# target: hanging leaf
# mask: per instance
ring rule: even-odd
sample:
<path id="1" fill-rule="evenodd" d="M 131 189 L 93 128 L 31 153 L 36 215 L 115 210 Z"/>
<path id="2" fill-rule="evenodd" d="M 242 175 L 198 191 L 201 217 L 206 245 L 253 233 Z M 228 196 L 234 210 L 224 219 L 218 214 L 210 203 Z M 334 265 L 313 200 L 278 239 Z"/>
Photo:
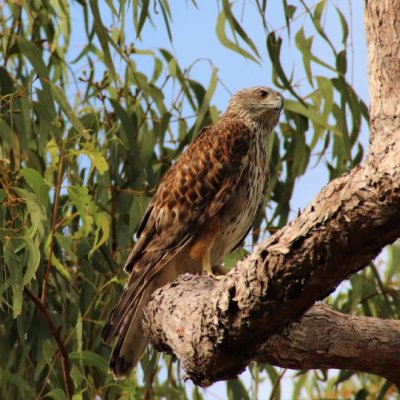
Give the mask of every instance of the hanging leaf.
<path id="1" fill-rule="evenodd" d="M 93 246 L 89 254 L 89 259 L 93 254 L 93 253 L 101 247 L 108 240 L 110 232 L 110 223 L 108 219 L 107 214 L 103 212 L 94 214 L 94 222 L 97 227 L 95 231 L 95 236 Z"/>
<path id="2" fill-rule="evenodd" d="M 76 116 L 68 102 L 62 89 L 53 84 L 54 83 L 49 82 L 51 89 L 55 99 L 60 106 L 66 116 L 75 128 L 86 140 L 90 140 L 90 136 L 84 127 L 81 122 Z"/>
<path id="3" fill-rule="evenodd" d="M 249 59 L 257 63 L 260 61 L 250 53 L 244 49 L 228 38 L 225 29 L 226 29 L 227 17 L 224 11 L 221 11 L 218 18 L 216 28 L 216 33 L 218 38 L 223 45 L 229 49 L 236 52 L 244 57 Z M 258 53 L 257 54 L 258 57 Z"/>

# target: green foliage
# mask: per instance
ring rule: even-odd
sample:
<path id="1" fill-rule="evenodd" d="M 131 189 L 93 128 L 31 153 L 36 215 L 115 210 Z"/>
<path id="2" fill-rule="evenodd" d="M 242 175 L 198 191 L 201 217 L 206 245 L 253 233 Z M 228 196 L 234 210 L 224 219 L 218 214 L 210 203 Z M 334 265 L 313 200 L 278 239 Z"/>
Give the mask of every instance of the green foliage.
<path id="1" fill-rule="evenodd" d="M 115 383 L 106 370 L 110 348 L 102 343 L 99 333 L 111 306 L 119 297 L 126 278 L 121 267 L 131 247 L 131 239 L 161 177 L 201 128 L 217 119 L 218 113 L 211 100 L 221 78 L 215 65 L 210 65 L 208 85 L 192 77 L 192 66 L 184 68 L 168 49 L 146 49 L 146 28 L 160 17 L 168 37 L 173 40 L 173 3 L 166 0 L 147 1 L 96 1 L 35 1 L 8 1 L 0 7 L 1 40 L 0 93 L 0 255 L 2 270 L 0 285 L 0 328 L 2 347 L 0 358 L 0 398 L 37 398 L 66 399 L 68 383 L 63 371 L 61 348 L 47 320 L 58 329 L 69 364 L 70 387 L 75 399 L 156 398 L 202 399 L 208 392 L 185 385 L 178 362 L 170 356 L 160 356 L 150 350 L 140 363 L 145 377 L 133 374 L 131 379 Z M 349 29 L 347 18 L 338 8 L 334 10 L 341 28 L 341 43 L 334 43 L 324 30 L 325 1 L 321 1 L 311 10 L 304 2 L 282 3 L 287 39 L 278 31 L 268 30 L 267 1 L 255 1 L 273 72 L 272 81 L 286 96 L 285 112 L 270 150 L 272 171 L 268 208 L 260 212 L 248 243 L 254 244 L 287 222 L 291 211 L 290 203 L 296 180 L 305 173 L 315 153 L 319 163 L 326 166 L 331 180 L 359 163 L 365 151 L 360 140 L 361 127 L 368 123 L 368 108 L 349 83 L 347 74 Z M 336 307 L 347 312 L 399 318 L 399 245 L 389 247 L 384 273 L 374 265 L 351 278 L 348 286 L 330 300 Z M 383 379 L 343 372 L 329 378 L 323 374 L 301 373 L 294 381 L 293 399 L 334 397 L 383 398 L 392 389 Z M 240 56 L 260 64 L 263 56 L 240 17 L 240 9 L 226 0 L 221 0 L 216 26 L 216 40 Z M 227 381 L 228 399 L 264 398 L 259 389 L 268 380 L 273 388 L 270 398 L 281 398 L 283 373 L 272 367 L 254 364 L 250 367 L 251 387 L 241 380 Z M 84 37 L 80 37 L 82 46 L 78 54 L 70 46 L 75 27 L 71 9 L 82 14 Z M 296 66 L 296 74 L 282 60 L 283 49 L 291 42 L 303 61 L 303 67 Z M 327 45 L 332 58 L 323 61 L 316 53 L 315 42 Z M 225 261 L 229 268 L 250 249 L 240 248 Z M 297 76 L 306 76 L 307 94 L 299 90 Z M 29 296 L 30 292 L 44 307 L 48 320 Z M 294 25 L 300 14 L 307 19 L 301 27 Z M 152 61 L 143 67 L 143 56 Z"/>

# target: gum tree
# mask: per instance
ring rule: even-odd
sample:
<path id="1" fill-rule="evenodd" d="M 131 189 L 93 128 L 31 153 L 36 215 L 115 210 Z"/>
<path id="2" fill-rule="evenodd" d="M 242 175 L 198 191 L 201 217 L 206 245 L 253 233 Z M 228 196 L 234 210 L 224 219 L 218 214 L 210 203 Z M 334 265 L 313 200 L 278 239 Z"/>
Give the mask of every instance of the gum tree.
<path id="1" fill-rule="evenodd" d="M 219 379 L 231 378 L 249 364 L 251 383 L 239 379 L 227 379 L 227 395 L 231 399 L 266 397 L 260 392 L 263 380 L 270 379 L 273 388 L 269 398 L 279 398 L 282 377 L 288 372 L 271 365 L 302 370 L 293 381 L 293 397 L 325 398 L 334 397 L 381 398 L 395 391 L 394 383 L 399 384 L 399 246 L 393 244 L 379 262 L 374 261 L 381 250 L 399 237 L 399 136 L 398 84 L 399 2 L 366 1 L 366 14 L 371 108 L 355 93 L 348 70 L 351 61 L 350 17 L 329 2 L 282 1 L 283 25 L 272 30 L 265 0 L 243 5 L 219 1 L 217 21 L 209 21 L 215 29 L 215 40 L 236 53 L 239 60 L 261 61 L 265 52 L 273 67 L 272 81 L 288 100 L 271 149 L 272 184 L 266 202 L 244 246 L 226 259 L 226 266 L 232 267 L 262 241 L 254 254 L 233 268 L 224 281 L 215 284 L 204 277 L 183 277 L 177 287 L 162 289 L 151 304 L 149 334 L 157 348 L 173 350 L 179 359 L 150 350 L 141 361 L 142 374 L 133 374 L 130 380 L 114 382 L 107 372 L 108 347 L 98 337 L 107 312 L 120 295 L 126 278 L 121 267 L 130 249 L 133 234 L 161 176 L 200 129 L 218 118 L 219 112 L 213 102 L 214 91 L 224 81 L 211 61 L 207 84 L 193 79 L 193 65 L 182 65 L 171 48 L 148 49 L 146 35 L 149 25 L 162 21 L 166 33 L 173 42 L 173 4 L 166 1 L 55 1 L 6 2 L 0 6 L 1 35 L 0 80 L 0 256 L 2 261 L 0 385 L 1 397 L 102 398 L 204 398 L 208 394 L 198 387 L 189 389 L 182 378 L 182 365 L 196 383 L 205 385 Z M 213 333 L 202 345 L 198 360 L 174 344 L 174 334 L 161 317 L 171 303 L 178 313 L 192 305 L 190 292 L 196 289 L 199 295 L 216 300 L 191 309 Z M 331 181 L 297 218 L 289 218 L 295 181 L 311 167 L 316 153 L 320 169 L 326 167 Z M 255 7 L 260 18 L 256 23 L 265 35 L 264 53 L 250 37 L 246 20 L 240 17 L 244 7 Z M 288 46 L 302 58 L 303 65 L 286 65 L 281 60 Z M 341 40 L 327 35 L 324 20 L 337 17 Z M 73 46 L 77 11 L 81 17 L 79 52 Z M 350 283 L 327 298 L 326 305 L 314 305 L 315 301 L 327 297 L 345 277 Z M 360 140 L 361 128 L 370 126 L 370 148 L 365 148 Z M 177 290 L 186 293 L 184 308 L 174 301 Z M 329 48 L 330 59 L 319 58 L 318 45 Z M 205 337 L 192 335 L 186 337 L 189 348 Z M 183 313 L 174 315 L 185 325 L 188 321 Z M 340 372 L 327 374 L 326 368 L 340 368 Z M 217 314 L 218 325 L 206 321 Z"/>

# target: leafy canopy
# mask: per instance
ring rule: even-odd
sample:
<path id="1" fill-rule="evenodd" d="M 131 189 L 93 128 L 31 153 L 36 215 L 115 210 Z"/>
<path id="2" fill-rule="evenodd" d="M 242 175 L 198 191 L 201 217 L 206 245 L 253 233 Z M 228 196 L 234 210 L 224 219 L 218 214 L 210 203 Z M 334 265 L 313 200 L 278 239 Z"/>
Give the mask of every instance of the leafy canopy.
<path id="1" fill-rule="evenodd" d="M 0 284 L 0 326 L 2 349 L 0 353 L 0 398 L 44 397 L 62 400 L 73 393 L 74 399 L 91 398 L 204 398 L 208 393 L 183 382 L 178 360 L 149 351 L 141 362 L 141 369 L 128 380 L 115 383 L 106 371 L 110 348 L 102 343 L 99 333 L 108 311 L 119 297 L 126 278 L 121 269 L 140 219 L 161 177 L 200 129 L 218 118 L 219 113 L 213 102 L 214 90 L 224 82 L 215 65 L 209 61 L 208 84 L 193 78 L 193 68 L 200 60 L 183 67 L 171 47 L 154 49 L 147 46 L 146 33 L 157 21 L 173 43 L 175 5 L 165 0 L 120 1 L 17 0 L 4 3 L 0 8 L 1 40 L 0 79 L 0 254 L 2 269 Z M 364 151 L 360 138 L 361 128 L 368 123 L 368 108 L 352 87 L 347 69 L 350 48 L 348 16 L 328 2 L 281 1 L 278 6 L 283 16 L 281 27 L 272 28 L 266 0 L 259 0 L 247 5 L 220 0 L 215 22 L 215 40 L 236 54 L 239 63 L 244 59 L 260 64 L 264 59 L 273 65 L 272 83 L 286 96 L 285 111 L 270 150 L 272 178 L 267 207 L 260 213 L 245 245 L 225 260 L 230 267 L 257 242 L 287 222 L 291 211 L 290 203 L 296 179 L 316 164 L 327 169 L 331 180 L 361 162 Z M 351 278 L 349 284 L 329 300 L 338 308 L 367 315 L 399 316 L 398 277 L 394 269 L 400 258 L 399 246 L 392 246 L 383 273 L 378 273 L 375 265 Z M 384 394 L 390 385 L 380 379 L 344 371 L 337 374 L 301 373 L 293 381 L 293 398 L 340 396 L 356 394 L 359 399 Z M 271 398 L 280 398 L 282 377 L 287 372 L 266 365 L 252 364 L 249 379 L 227 381 L 228 399 L 263 398 L 260 390 L 269 379 L 273 389 Z M 248 34 L 249 22 L 241 17 L 245 7 L 253 7 L 260 20 L 254 22 L 266 40 L 262 50 Z M 325 31 L 324 22 L 326 17 L 337 19 L 341 38 L 333 40 Z M 288 65 L 282 61 L 289 48 L 303 64 Z M 320 59 L 317 46 L 327 46 L 330 59 Z M 78 30 L 80 49 L 73 48 L 72 39 Z M 193 0 L 186 7 L 199 7 L 198 13 L 208 12 Z"/>

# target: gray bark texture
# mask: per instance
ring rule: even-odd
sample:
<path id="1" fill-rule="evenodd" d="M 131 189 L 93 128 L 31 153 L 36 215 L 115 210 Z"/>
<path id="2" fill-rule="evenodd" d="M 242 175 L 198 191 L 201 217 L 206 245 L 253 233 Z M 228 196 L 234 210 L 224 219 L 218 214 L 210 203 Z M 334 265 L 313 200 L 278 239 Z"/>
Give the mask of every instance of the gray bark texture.
<path id="1" fill-rule="evenodd" d="M 400 322 L 374 318 L 346 316 L 325 306 L 314 304 L 332 292 L 340 282 L 366 266 L 379 254 L 383 247 L 400 238 L 400 0 L 367 0 L 365 4 L 365 24 L 368 46 L 369 74 L 371 100 L 370 117 L 371 128 L 369 153 L 364 164 L 326 185 L 298 217 L 259 246 L 251 256 L 239 263 L 219 282 L 208 277 L 185 275 L 156 292 L 148 307 L 144 327 L 151 342 L 158 350 L 176 353 L 188 375 L 196 384 L 206 386 L 216 381 L 234 377 L 244 369 L 250 361 L 257 360 L 284 367 L 301 369 L 322 368 L 346 368 L 378 374 L 400 385 Z"/>

